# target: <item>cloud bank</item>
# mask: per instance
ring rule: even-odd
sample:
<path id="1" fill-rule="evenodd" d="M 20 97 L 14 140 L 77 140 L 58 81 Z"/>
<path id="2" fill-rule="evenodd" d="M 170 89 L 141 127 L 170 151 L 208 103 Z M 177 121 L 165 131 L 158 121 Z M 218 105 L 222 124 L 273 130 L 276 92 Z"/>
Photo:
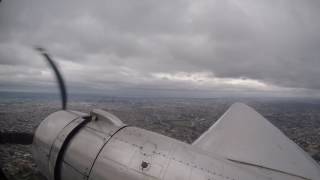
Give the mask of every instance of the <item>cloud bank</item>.
<path id="1" fill-rule="evenodd" d="M 41 0 L 3 0 L 0 7 L 0 90 L 55 91 L 55 83 L 50 70 L 40 56 L 32 49 L 34 45 L 41 45 L 47 48 L 59 64 L 70 88 L 70 92 L 90 92 L 117 95 L 186 96 L 207 97 L 230 94 L 292 96 L 318 96 L 320 87 L 320 2 L 308 0 L 205 0 L 201 1 L 183 0 L 94 0 L 90 1 L 76 0 L 55 1 Z"/>

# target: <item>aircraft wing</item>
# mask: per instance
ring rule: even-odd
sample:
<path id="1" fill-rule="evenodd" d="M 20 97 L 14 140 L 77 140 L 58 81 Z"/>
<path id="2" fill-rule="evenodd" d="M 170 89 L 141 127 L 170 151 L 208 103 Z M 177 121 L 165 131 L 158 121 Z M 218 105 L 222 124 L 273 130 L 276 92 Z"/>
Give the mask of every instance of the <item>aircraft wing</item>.
<path id="1" fill-rule="evenodd" d="M 302 179 L 319 179 L 320 175 L 320 169 L 318 164 L 305 152 L 301 148 L 288 138 L 278 129 L 253 109 L 241 103 L 237 103 L 232 105 L 228 111 L 211 127 L 193 143 L 193 145 L 209 153 L 216 154 L 238 163 L 270 170 L 296 176 Z"/>

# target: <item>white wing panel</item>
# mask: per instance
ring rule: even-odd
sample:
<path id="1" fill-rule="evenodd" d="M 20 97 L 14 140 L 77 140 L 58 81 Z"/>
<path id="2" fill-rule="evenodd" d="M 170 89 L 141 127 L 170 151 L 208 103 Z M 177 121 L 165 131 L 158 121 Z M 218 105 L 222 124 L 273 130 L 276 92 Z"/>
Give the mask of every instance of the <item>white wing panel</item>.
<path id="1" fill-rule="evenodd" d="M 320 169 L 317 163 L 306 153 L 292 141 L 287 138 L 283 133 L 250 107 L 240 103 L 236 103 L 207 131 L 192 144 L 210 153 L 218 154 L 231 160 L 254 165 L 306 178 L 316 180 L 320 179 Z"/>

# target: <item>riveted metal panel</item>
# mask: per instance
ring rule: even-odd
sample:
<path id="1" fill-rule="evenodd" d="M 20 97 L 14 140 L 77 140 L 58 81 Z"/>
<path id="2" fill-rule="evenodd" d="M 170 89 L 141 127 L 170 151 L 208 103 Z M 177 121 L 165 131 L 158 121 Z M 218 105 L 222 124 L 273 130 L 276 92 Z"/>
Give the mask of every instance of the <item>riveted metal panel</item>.
<path id="1" fill-rule="evenodd" d="M 195 153 L 190 149 L 190 145 L 186 144 L 179 144 L 175 149 L 171 156 L 174 158 L 179 161 L 179 160 L 183 160 L 184 163 L 188 165 L 190 165 L 194 164 L 195 158 Z"/>
<path id="2" fill-rule="evenodd" d="M 63 157 L 64 161 L 83 174 L 88 176 L 95 159 L 101 149 L 110 136 L 108 135 L 103 134 L 93 129 L 84 127 L 76 134 L 67 146 Z"/>
<path id="3" fill-rule="evenodd" d="M 128 165 L 133 155 L 138 148 L 134 147 L 130 144 L 117 139 L 118 138 L 112 138 L 102 150 L 96 160 L 89 177 L 90 180 L 119 180 L 123 179 L 128 178 L 128 174 L 129 174 L 127 165 Z"/>
<path id="4" fill-rule="evenodd" d="M 239 171 L 236 167 L 229 164 L 225 164 L 224 167 L 224 178 L 227 179 L 234 180 L 239 179 L 238 176 L 237 172 Z"/>
<path id="5" fill-rule="evenodd" d="M 268 180 L 264 176 L 236 166 L 234 163 L 222 158 L 207 154 L 203 151 L 191 145 L 145 130 L 133 127 L 126 127 L 111 137 L 100 153 L 95 163 L 89 176 L 89 180 L 121 180 L 125 179 L 136 180 L 156 180 L 160 179 L 165 180 L 191 180 L 195 179 L 204 180 L 259 180 Z"/>
<path id="6" fill-rule="evenodd" d="M 161 164 L 161 162 L 154 161 L 154 157 L 159 155 L 155 154 L 156 148 L 157 147 L 153 144 L 148 142 L 149 143 L 147 143 L 136 151 L 129 165 L 129 168 L 135 171 L 145 175 L 148 176 L 155 178 L 159 178 L 164 168 L 165 164 Z"/>
<path id="7" fill-rule="evenodd" d="M 166 180 L 188 179 L 225 180 L 240 180 L 239 178 L 247 180 L 266 180 L 267 178 L 258 174 L 236 166 L 233 162 L 207 153 L 202 150 L 188 144 L 145 130 L 133 127 L 124 127 L 114 126 L 105 119 L 101 118 L 91 120 L 88 123 L 86 119 L 79 117 L 71 121 L 59 132 L 53 143 L 49 156 L 50 178 L 57 177 L 63 180 L 72 179 L 111 180 L 121 180 L 125 179 L 136 180 L 157 180 L 161 179 Z"/>
<path id="8" fill-rule="evenodd" d="M 192 167 L 188 166 L 180 161 L 180 162 L 173 158 L 172 158 L 165 174 L 164 180 L 177 180 L 177 179 L 189 180 L 190 178 L 191 172 L 191 168 Z"/>
<path id="9" fill-rule="evenodd" d="M 107 158 L 120 163 L 120 164 L 127 165 L 128 165 L 133 155 L 138 148 L 133 146 L 128 142 L 125 142 L 115 138 L 112 138 L 111 140 L 104 148 L 101 152 L 100 155 L 101 158 Z"/>
<path id="10" fill-rule="evenodd" d="M 201 170 L 196 168 L 193 168 L 191 171 L 190 179 L 193 180 L 213 180 L 213 177 Z"/>
<path id="11" fill-rule="evenodd" d="M 144 141 L 147 140 L 140 135 L 149 135 L 136 132 L 137 128 L 127 127 L 119 132 L 113 136 L 103 149 L 99 155 L 93 168 L 89 178 L 93 180 L 98 179 L 104 176 L 109 177 L 111 176 L 113 180 L 124 179 L 140 180 L 141 179 L 159 179 L 160 175 L 163 171 L 165 164 L 160 163 L 166 161 L 153 162 L 153 158 L 160 155 L 156 153 L 157 149 L 157 144 L 149 141 Z M 144 169 L 142 166 L 142 162 L 148 163 Z M 113 175 L 118 173 L 122 174 L 115 175 Z"/>
<path id="12" fill-rule="evenodd" d="M 134 127 L 127 127 L 113 137 L 114 138 L 122 142 L 124 142 L 132 146 L 136 149 L 134 154 L 131 159 L 130 163 L 127 165 L 129 170 L 140 173 L 145 176 L 145 179 L 160 179 L 164 173 L 169 163 L 169 154 L 172 150 L 172 143 L 173 139 L 148 131 Z M 143 163 L 145 163 L 145 167 L 143 167 Z"/>
<path id="13" fill-rule="evenodd" d="M 165 157 L 168 157 L 170 152 L 172 151 L 172 146 L 174 142 L 180 142 L 171 138 L 152 132 L 142 129 L 134 127 L 127 127 L 121 131 L 121 133 L 116 134 L 116 138 L 129 142 L 133 143 L 132 144 L 141 148 L 143 148 L 141 152 L 146 151 L 148 148 L 148 146 L 156 146 L 155 149 L 155 153 Z"/>

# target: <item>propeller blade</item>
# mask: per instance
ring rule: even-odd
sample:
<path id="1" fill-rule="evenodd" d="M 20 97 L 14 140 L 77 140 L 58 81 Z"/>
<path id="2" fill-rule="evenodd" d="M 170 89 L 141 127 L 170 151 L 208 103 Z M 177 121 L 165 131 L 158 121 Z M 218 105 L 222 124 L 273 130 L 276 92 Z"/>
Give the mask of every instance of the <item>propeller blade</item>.
<path id="1" fill-rule="evenodd" d="M 61 98 L 62 102 L 62 109 L 65 110 L 66 110 L 67 106 L 67 93 L 65 83 L 63 78 L 59 70 L 54 61 L 47 52 L 44 48 L 40 47 L 36 47 L 35 49 L 46 59 L 50 66 L 53 70 L 56 77 L 56 79 L 58 83 L 60 91 Z"/>

